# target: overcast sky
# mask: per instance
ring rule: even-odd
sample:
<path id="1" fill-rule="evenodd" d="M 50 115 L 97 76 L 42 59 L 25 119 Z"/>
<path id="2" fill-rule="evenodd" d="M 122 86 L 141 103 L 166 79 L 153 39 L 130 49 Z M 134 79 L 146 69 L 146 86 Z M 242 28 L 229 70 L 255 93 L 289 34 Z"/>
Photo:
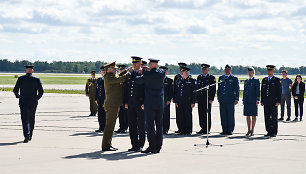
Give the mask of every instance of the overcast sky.
<path id="1" fill-rule="evenodd" d="M 264 66 L 268 64 L 291 66 L 306 66 L 306 0 L 174 0 L 50 0 L 0 0 L 0 59 L 6 58 L 12 61 L 26 59 L 32 61 L 36 60 L 51 61 L 55 60 L 70 61 L 104 61 L 131 62 L 130 56 L 135 55 L 147 58 L 153 57 L 161 60 L 161 64 L 168 63 L 175 64 L 180 61 L 202 63 L 206 63 L 217 66 L 222 66 L 226 64 Z"/>

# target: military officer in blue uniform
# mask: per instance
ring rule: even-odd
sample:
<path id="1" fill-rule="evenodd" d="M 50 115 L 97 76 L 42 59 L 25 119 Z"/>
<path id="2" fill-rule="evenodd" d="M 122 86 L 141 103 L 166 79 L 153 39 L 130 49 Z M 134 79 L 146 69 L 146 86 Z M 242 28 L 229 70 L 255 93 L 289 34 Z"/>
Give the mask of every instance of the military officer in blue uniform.
<path id="1" fill-rule="evenodd" d="M 278 131 L 278 118 L 277 120 L 278 114 L 278 106 L 280 105 L 281 99 L 282 90 L 281 86 L 280 79 L 274 76 L 275 66 L 273 65 L 267 65 L 267 71 L 268 77 L 266 77 L 262 80 L 261 91 L 261 103 L 264 107 L 265 125 L 267 133 L 265 136 L 271 137 L 275 137 L 277 135 Z"/>
<path id="2" fill-rule="evenodd" d="M 162 147 L 163 139 L 163 124 L 164 88 L 164 84 L 165 74 L 164 70 L 158 68 L 158 61 L 160 60 L 154 59 L 149 59 L 149 71 L 143 71 L 143 76 L 137 77 L 135 82 L 139 84 L 144 84 L 145 92 L 144 105 L 141 107 L 144 109 L 145 121 L 146 130 L 149 143 L 149 147 L 141 153 L 159 153 Z"/>
<path id="3" fill-rule="evenodd" d="M 183 62 L 179 62 L 178 64 L 179 66 L 179 70 L 180 72 L 174 77 L 173 84 L 174 89 L 173 102 L 176 103 L 176 98 L 174 97 L 178 96 L 176 94 L 179 81 L 183 80 L 182 79 L 182 74 L 181 76 L 182 70 L 181 72 L 182 68 L 182 67 L 186 67 L 187 65 L 187 64 Z M 175 107 L 176 113 L 176 122 L 178 130 L 174 132 L 177 133 L 178 133 L 178 134 L 182 132 L 182 119 L 178 113 L 178 109 L 179 108 Z"/>
<path id="4" fill-rule="evenodd" d="M 128 125 L 128 119 L 127 110 L 124 105 L 120 106 L 120 110 L 118 115 L 119 119 L 119 129 L 114 132 L 119 133 L 127 133 Z M 126 65 L 118 65 L 119 73 L 119 77 L 120 75 L 120 74 L 124 72 L 126 69 Z M 126 81 L 125 83 L 124 81 L 123 86 L 124 91 L 125 91 L 126 85 Z"/>
<path id="5" fill-rule="evenodd" d="M 166 76 L 164 82 L 164 105 L 163 122 L 163 134 L 168 134 L 168 133 L 170 126 L 170 104 L 173 97 L 173 80 L 170 78 Z M 160 66 L 159 68 L 164 70 L 165 71 L 165 75 L 167 75 L 168 68 L 165 66 Z"/>
<path id="6" fill-rule="evenodd" d="M 216 92 L 216 85 L 212 85 L 214 86 L 209 87 L 208 96 L 208 106 L 207 103 L 207 89 L 199 91 L 197 94 L 198 110 L 199 118 L 199 122 L 201 129 L 197 134 L 206 134 L 210 132 L 211 126 L 211 106 L 214 100 L 214 99 Z M 210 65 L 208 64 L 201 64 L 202 70 L 202 74 L 197 77 L 197 89 L 201 89 L 202 88 L 216 83 L 216 79 L 214 75 L 209 74 L 209 69 Z M 207 125 L 207 112 L 208 114 L 208 128 Z"/>
<path id="7" fill-rule="evenodd" d="M 35 116 L 36 110 L 38 103 L 38 101 L 42 96 L 44 92 L 40 79 L 32 75 L 34 72 L 33 67 L 35 66 L 31 65 L 26 65 L 25 68 L 26 75 L 19 77 L 13 90 L 14 94 L 15 94 L 16 98 L 19 98 L 19 104 L 21 116 L 23 131 L 24 138 L 24 143 L 27 143 L 32 139 L 35 122 Z"/>
<path id="8" fill-rule="evenodd" d="M 193 92 L 196 90 L 196 81 L 189 74 L 190 69 L 187 67 L 182 67 L 181 72 L 182 70 L 182 80 L 178 81 L 177 87 L 176 90 L 176 98 L 175 96 L 176 107 L 178 108 L 178 112 L 179 116 L 182 120 L 182 127 L 181 131 L 178 135 L 191 135 L 192 131 L 192 110 L 195 105 L 196 97 L 196 93 Z"/>
<path id="9" fill-rule="evenodd" d="M 129 132 L 131 141 L 132 148 L 128 149 L 128 151 L 141 151 L 145 143 L 145 123 L 144 112 L 141 107 L 144 103 L 144 84 L 136 84 L 135 81 L 136 78 L 142 75 L 138 72 L 141 71 L 141 63 L 142 57 L 132 56 L 133 70 L 133 71 L 130 76 L 126 82 L 125 90 L 124 95 L 124 99 L 125 107 L 127 110 L 129 128 Z"/>
<path id="10" fill-rule="evenodd" d="M 256 118 L 258 114 L 258 105 L 260 101 L 260 84 L 259 80 L 254 77 L 255 73 L 255 69 L 253 67 L 249 67 L 248 70 L 249 78 L 245 80 L 244 85 L 243 98 L 244 112 L 244 116 L 246 116 L 248 130 L 246 134 L 246 136 L 253 136 L 254 134 L 254 130 L 256 122 Z"/>
<path id="11" fill-rule="evenodd" d="M 218 88 L 217 93 L 218 99 L 220 106 L 220 111 L 222 130 L 221 135 L 232 135 L 233 132 L 235 127 L 235 117 L 234 119 L 235 111 L 235 105 L 238 104 L 239 98 L 240 89 L 239 88 L 239 83 L 238 78 L 234 76 L 231 74 L 232 70 L 231 66 L 226 64 L 225 69 L 225 75 L 223 75 L 219 77 L 219 81 Z"/>
<path id="12" fill-rule="evenodd" d="M 100 67 L 101 73 L 101 77 L 97 79 L 97 82 L 95 94 L 95 99 L 96 103 L 98 106 L 98 117 L 99 129 L 98 129 L 94 132 L 103 132 L 105 126 L 106 118 L 106 114 L 103 106 L 105 98 L 104 80 L 104 76 L 106 73 L 105 67 L 103 66 Z"/>

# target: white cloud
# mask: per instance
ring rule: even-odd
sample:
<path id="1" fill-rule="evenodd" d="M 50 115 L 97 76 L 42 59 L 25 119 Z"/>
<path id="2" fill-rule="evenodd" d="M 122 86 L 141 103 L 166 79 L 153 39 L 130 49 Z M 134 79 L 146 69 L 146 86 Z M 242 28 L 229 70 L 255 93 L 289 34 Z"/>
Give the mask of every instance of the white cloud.
<path id="1" fill-rule="evenodd" d="M 67 0 L 63 1 L 45 0 L 2 0 L 0 4 L 0 42 L 3 52 L 0 53 L 0 58 L 40 60 L 44 59 L 49 61 L 62 59 L 69 60 L 100 60 L 109 61 L 113 58 L 120 62 L 129 62 L 131 54 L 146 57 L 152 57 L 156 56 L 162 59 L 162 63 L 175 63 L 180 59 L 189 63 L 196 61 L 200 62 L 204 61 L 221 67 L 225 63 L 234 64 L 246 64 L 251 63 L 262 66 L 267 63 L 286 64 L 289 57 L 298 61 L 290 61 L 291 66 L 300 66 L 300 62 L 305 59 L 306 33 L 306 1 L 286 0 L 153 0 L 107 0 L 103 1 L 95 0 Z"/>

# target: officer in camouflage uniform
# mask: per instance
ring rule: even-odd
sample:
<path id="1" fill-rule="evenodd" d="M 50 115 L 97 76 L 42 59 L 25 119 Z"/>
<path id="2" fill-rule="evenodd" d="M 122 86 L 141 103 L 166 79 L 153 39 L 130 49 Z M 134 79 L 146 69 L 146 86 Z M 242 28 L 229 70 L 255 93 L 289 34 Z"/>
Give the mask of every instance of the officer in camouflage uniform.
<path id="1" fill-rule="evenodd" d="M 91 71 L 91 78 L 87 80 L 85 90 L 86 96 L 90 97 L 89 98 L 90 104 L 90 115 L 88 116 L 95 116 L 97 112 L 97 105 L 95 101 L 95 95 L 97 80 L 95 77 L 96 71 Z"/>

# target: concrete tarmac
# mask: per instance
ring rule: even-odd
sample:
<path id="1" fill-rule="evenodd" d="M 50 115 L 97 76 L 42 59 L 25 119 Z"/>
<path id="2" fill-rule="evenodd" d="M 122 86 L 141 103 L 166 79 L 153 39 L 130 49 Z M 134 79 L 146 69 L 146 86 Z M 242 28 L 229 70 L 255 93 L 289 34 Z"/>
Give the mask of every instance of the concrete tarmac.
<path id="1" fill-rule="evenodd" d="M 113 146 L 120 149 L 115 152 L 101 152 L 101 142 L 103 134 L 94 132 L 98 127 L 97 117 L 89 116 L 89 99 L 83 95 L 53 94 L 45 94 L 39 102 L 36 117 L 36 124 L 32 141 L 26 144 L 22 143 L 23 139 L 18 101 L 11 92 L 0 92 L 0 174 L 13 174 L 20 173 L 35 174 L 88 173 L 92 174 L 99 173 L 144 173 L 148 174 L 165 173 L 169 174 L 192 173 L 233 173 L 237 174 L 244 173 L 285 173 L 306 174 L 306 127 L 305 122 L 279 122 L 279 135 L 275 138 L 268 138 L 262 137 L 266 134 L 263 116 L 263 108 L 259 106 L 259 114 L 254 137 L 249 138 L 245 136 L 247 130 L 245 118 L 242 114 L 243 106 L 241 102 L 236 106 L 236 127 L 233 136 L 220 136 L 221 129 L 218 102 L 214 100 L 212 112 L 212 128 L 209 141 L 213 144 L 224 146 L 205 146 L 206 136 L 198 135 L 194 132 L 199 131 L 197 104 L 193 111 L 193 134 L 189 136 L 181 136 L 173 134 L 176 129 L 174 104 L 171 105 L 171 125 L 169 135 L 165 135 L 163 147 L 160 154 L 143 154 L 126 151 L 131 147 L 130 143 L 129 134 L 114 134 Z M 294 109 L 292 104 L 292 112 L 294 115 Z M 116 127 L 118 129 L 118 120 Z"/>

